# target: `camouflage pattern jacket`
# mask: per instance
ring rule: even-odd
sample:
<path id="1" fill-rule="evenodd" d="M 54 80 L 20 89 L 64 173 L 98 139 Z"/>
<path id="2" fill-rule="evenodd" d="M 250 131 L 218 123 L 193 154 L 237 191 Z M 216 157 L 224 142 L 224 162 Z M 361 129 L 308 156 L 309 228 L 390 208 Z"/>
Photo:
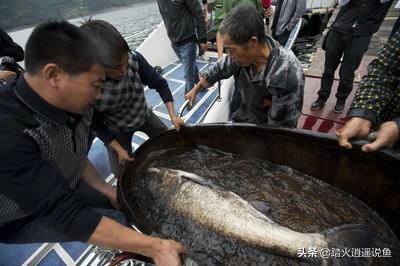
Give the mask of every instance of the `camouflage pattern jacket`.
<path id="1" fill-rule="evenodd" d="M 282 47 L 275 41 L 271 37 L 267 36 L 267 44 L 272 48 L 265 68 L 258 82 L 251 78 L 251 72 L 250 67 L 242 67 L 232 60 L 228 55 L 201 74 L 211 85 L 219 80 L 228 78 L 234 74 L 239 79 L 234 82 L 239 82 L 242 98 L 242 102 L 240 108 L 234 113 L 232 118 L 233 122 L 250 123 L 261 125 L 274 125 L 290 127 L 296 127 L 301 111 L 303 102 L 304 76 L 301 65 L 292 51 Z"/>

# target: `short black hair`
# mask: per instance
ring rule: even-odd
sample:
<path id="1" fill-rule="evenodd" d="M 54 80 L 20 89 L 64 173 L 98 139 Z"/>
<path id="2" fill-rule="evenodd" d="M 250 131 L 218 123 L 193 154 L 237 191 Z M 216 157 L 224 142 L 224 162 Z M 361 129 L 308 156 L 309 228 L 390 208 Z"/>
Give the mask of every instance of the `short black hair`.
<path id="1" fill-rule="evenodd" d="M 220 31 L 219 29 L 221 35 L 226 34 L 229 36 L 232 41 L 240 45 L 246 44 L 253 36 L 257 37 L 259 43 L 265 43 L 266 39 L 263 19 L 260 12 L 256 10 L 254 6 L 250 4 L 242 4 L 232 9 L 224 19 L 221 24 Z"/>
<path id="2" fill-rule="evenodd" d="M 44 66 L 49 63 L 53 63 L 57 65 L 66 72 L 73 75 L 82 73 L 88 71 L 96 64 L 101 64 L 101 58 L 94 47 L 94 43 L 76 26 L 66 21 L 50 21 L 40 25 L 34 29 L 27 42 L 25 50 L 25 68 L 28 73 L 35 74 Z"/>
<path id="3" fill-rule="evenodd" d="M 103 63 L 109 67 L 114 67 L 115 63 L 120 61 L 129 51 L 129 46 L 126 41 L 118 30 L 111 24 L 103 20 L 97 20 L 89 19 L 83 23 L 80 27 L 80 29 L 90 36 L 96 43 L 97 47 L 101 52 L 103 59 Z"/>

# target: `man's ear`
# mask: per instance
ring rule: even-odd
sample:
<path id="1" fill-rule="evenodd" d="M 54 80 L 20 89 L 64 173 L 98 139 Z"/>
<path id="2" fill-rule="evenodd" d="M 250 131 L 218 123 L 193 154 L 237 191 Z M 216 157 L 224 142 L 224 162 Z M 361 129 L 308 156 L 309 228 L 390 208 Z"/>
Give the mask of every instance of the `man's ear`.
<path id="1" fill-rule="evenodd" d="M 253 48 L 257 47 L 258 43 L 258 38 L 256 36 L 252 36 L 248 42 L 247 44 L 249 48 Z"/>
<path id="2" fill-rule="evenodd" d="M 48 81 L 52 87 L 57 87 L 58 84 L 60 80 L 62 72 L 62 69 L 57 65 L 53 63 L 48 63 L 50 64 L 46 64 L 42 69 L 42 72 L 44 79 Z"/>

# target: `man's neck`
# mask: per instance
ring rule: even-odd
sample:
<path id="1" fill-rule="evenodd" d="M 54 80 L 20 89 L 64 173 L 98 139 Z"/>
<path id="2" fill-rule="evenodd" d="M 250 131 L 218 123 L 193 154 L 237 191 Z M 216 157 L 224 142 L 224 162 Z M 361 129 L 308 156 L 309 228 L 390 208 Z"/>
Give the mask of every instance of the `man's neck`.
<path id="1" fill-rule="evenodd" d="M 43 79 L 43 78 L 37 75 L 33 75 L 26 72 L 25 71 L 24 76 L 25 80 L 31 89 L 37 93 L 40 97 L 50 104 L 58 108 L 58 99 L 52 94 L 52 90 L 48 87 L 48 85 Z"/>

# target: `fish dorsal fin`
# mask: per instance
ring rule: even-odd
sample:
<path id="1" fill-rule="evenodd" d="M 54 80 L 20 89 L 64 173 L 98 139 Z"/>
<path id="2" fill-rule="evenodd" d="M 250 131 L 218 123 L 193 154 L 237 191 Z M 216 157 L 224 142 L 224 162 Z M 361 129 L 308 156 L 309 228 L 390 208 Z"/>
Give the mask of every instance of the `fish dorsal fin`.
<path id="1" fill-rule="evenodd" d="M 260 201 L 250 201 L 249 204 L 252 205 L 255 209 L 264 214 L 266 214 L 271 208 L 267 203 Z"/>
<path id="2" fill-rule="evenodd" d="M 266 220 L 267 222 L 274 223 L 270 218 L 268 218 L 267 214 L 271 208 L 267 203 L 260 201 L 251 201 L 249 202 L 248 202 L 254 209 L 258 211 L 260 216 L 259 218 Z"/>
<path id="3" fill-rule="evenodd" d="M 196 175 L 196 174 L 185 172 L 181 172 L 179 175 L 180 177 L 191 181 L 201 185 L 204 186 L 214 189 L 216 189 L 219 187 L 213 183 L 210 179 Z"/>

